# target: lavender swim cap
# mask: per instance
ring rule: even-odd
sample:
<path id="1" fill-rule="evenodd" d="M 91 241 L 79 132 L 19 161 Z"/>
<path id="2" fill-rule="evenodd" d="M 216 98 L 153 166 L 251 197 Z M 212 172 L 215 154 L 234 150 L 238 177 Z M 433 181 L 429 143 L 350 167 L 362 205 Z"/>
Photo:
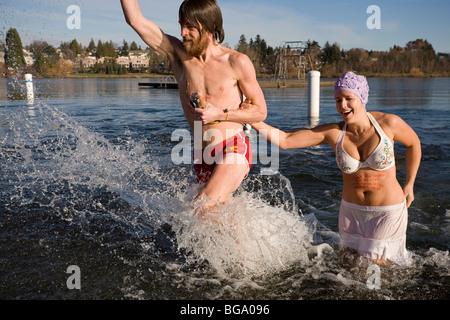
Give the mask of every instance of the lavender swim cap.
<path id="1" fill-rule="evenodd" d="M 369 89 L 368 83 L 365 76 L 357 75 L 352 72 L 347 72 L 341 77 L 337 81 L 335 85 L 335 93 L 342 91 L 347 91 L 352 93 L 358 96 L 361 100 L 364 107 L 368 103 Z"/>

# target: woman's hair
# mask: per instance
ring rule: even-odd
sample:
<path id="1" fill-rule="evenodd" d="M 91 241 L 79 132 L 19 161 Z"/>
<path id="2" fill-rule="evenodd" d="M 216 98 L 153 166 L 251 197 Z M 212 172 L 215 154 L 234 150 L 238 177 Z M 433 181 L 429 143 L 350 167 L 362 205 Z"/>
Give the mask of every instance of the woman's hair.
<path id="1" fill-rule="evenodd" d="M 185 0 L 181 5 L 179 11 L 179 20 L 181 25 L 193 25 L 200 33 L 201 31 L 200 24 L 203 28 L 203 31 L 206 31 L 212 34 L 219 43 L 224 42 L 225 34 L 223 28 L 223 20 L 220 8 L 216 0 Z"/>

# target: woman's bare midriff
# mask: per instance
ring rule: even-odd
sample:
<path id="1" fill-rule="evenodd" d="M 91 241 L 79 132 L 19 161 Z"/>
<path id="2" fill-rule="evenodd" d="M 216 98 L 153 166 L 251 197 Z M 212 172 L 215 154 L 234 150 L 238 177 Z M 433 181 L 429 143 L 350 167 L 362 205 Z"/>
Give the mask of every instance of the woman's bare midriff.
<path id="1" fill-rule="evenodd" d="M 343 174 L 343 199 L 348 202 L 364 206 L 384 206 L 395 205 L 404 202 L 404 195 L 401 187 L 396 178 L 396 168 L 394 167 L 384 171 L 377 171 L 370 169 L 362 169 L 353 174 Z"/>

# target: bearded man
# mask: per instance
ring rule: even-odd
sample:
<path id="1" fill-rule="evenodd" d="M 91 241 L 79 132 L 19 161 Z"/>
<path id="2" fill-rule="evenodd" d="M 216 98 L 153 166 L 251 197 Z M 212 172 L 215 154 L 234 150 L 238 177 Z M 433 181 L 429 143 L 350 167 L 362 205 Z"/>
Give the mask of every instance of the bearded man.
<path id="1" fill-rule="evenodd" d="M 194 135 L 194 166 L 198 180 L 203 186 L 195 200 L 199 205 L 201 215 L 206 218 L 212 213 L 217 213 L 221 204 L 226 203 L 248 175 L 252 162 L 252 151 L 248 139 L 243 132 L 243 124 L 251 124 L 265 120 L 267 116 L 267 108 L 263 92 L 257 81 L 254 66 L 247 56 L 221 45 L 225 37 L 221 10 L 216 0 L 185 0 L 181 5 L 179 11 L 179 20 L 182 40 L 166 34 L 153 22 L 142 15 L 137 0 L 121 0 L 122 8 L 127 22 L 151 48 L 169 59 L 179 86 L 180 101 L 186 118 Z M 203 108 L 193 108 L 193 101 L 202 102 Z M 196 141 L 201 141 L 201 149 L 195 151 Z M 201 124 L 201 130 L 195 130 L 196 124 Z M 242 105 L 245 96 L 246 103 Z"/>

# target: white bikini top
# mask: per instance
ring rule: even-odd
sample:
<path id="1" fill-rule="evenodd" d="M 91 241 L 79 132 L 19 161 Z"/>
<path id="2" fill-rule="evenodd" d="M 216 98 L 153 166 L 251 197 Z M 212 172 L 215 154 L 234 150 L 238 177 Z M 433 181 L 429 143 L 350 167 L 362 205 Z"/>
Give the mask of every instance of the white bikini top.
<path id="1" fill-rule="evenodd" d="M 381 139 L 379 144 L 368 158 L 362 162 L 355 159 L 346 153 L 343 147 L 343 142 L 347 128 L 347 124 L 345 124 L 336 144 L 336 160 L 339 167 L 343 173 L 350 174 L 357 172 L 359 169 L 368 167 L 374 170 L 383 171 L 395 166 L 395 158 L 393 145 L 391 141 L 386 135 L 374 117 L 369 112 L 367 114 L 371 122 L 374 126 Z"/>

